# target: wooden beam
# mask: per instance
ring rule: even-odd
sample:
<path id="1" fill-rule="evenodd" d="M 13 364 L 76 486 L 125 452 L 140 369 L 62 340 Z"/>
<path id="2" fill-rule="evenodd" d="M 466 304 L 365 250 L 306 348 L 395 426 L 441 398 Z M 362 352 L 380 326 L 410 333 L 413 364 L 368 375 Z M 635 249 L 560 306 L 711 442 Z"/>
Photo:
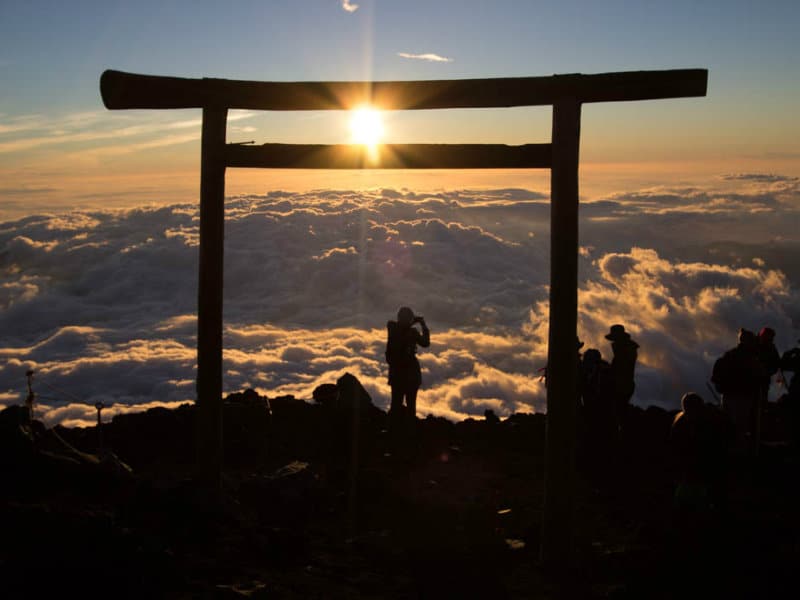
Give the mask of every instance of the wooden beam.
<path id="1" fill-rule="evenodd" d="M 196 436 L 199 477 L 214 493 L 221 489 L 222 447 L 222 327 L 224 227 L 225 157 L 225 142 L 227 119 L 227 109 L 207 108 L 203 110 L 201 153 L 201 171 L 199 245 L 197 398 Z"/>
<path id="2" fill-rule="evenodd" d="M 453 169 L 520 168 L 549 168 L 551 163 L 551 144 L 532 144 L 517 146 L 471 144 L 467 145 L 425 144 L 381 145 L 371 149 L 361 145 L 310 145 L 268 144 L 257 146 L 229 144 L 226 149 L 226 162 L 229 167 L 258 168 L 341 169 Z"/>
<path id="3" fill-rule="evenodd" d="M 708 70 L 703 69 L 620 72 L 588 75 L 576 74 L 535 77 L 416 81 L 304 82 L 267 82 L 214 79 L 197 79 L 136 74 L 107 70 L 101 75 L 100 86 L 105 106 L 110 109 L 157 109 L 198 108 L 213 106 L 235 109 L 276 110 L 313 110 L 350 109 L 365 103 L 389 110 L 504 107 L 554 104 L 560 98 L 572 97 L 583 103 L 640 100 L 700 96 L 706 95 Z"/>
<path id="4" fill-rule="evenodd" d="M 571 565 L 573 545 L 573 520 L 575 461 L 575 440 L 577 433 L 578 370 L 576 341 L 577 337 L 578 239 L 578 170 L 581 105 L 576 99 L 558 101 L 553 107 L 553 161 L 551 173 L 551 239 L 549 330 L 547 373 L 547 416 L 545 493 L 541 551 L 544 565 L 557 570 L 568 570 Z"/>

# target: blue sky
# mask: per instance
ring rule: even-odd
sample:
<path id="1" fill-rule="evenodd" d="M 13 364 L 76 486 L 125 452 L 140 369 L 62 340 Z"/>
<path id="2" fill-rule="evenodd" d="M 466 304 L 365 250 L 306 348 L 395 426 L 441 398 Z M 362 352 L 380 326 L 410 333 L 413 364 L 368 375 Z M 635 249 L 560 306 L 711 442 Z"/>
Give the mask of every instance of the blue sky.
<path id="1" fill-rule="evenodd" d="M 736 95 L 749 95 L 765 84 L 797 92 L 797 27 L 800 22 L 800 4 L 791 1 L 557 2 L 518 1 L 476 2 L 469 0 L 429 2 L 381 0 L 361 0 L 355 12 L 346 12 L 337 0 L 238 0 L 228 3 L 206 1 L 124 2 L 4 2 L 0 11 L 0 60 L 7 84 L 2 100 L 3 109 L 10 113 L 54 108 L 76 110 L 97 105 L 96 80 L 103 68 L 181 75 L 283 80 L 314 79 L 479 77 L 703 66 L 711 69 L 716 90 L 740 89 Z M 453 59 L 449 64 L 401 59 L 397 52 L 437 54 Z"/>
<path id="2" fill-rule="evenodd" d="M 77 191 L 78 185 L 65 185 L 69 178 L 107 183 L 108 173 L 184 185 L 180 198 L 195 193 L 199 131 L 197 111 L 105 111 L 98 92 L 99 75 L 107 68 L 155 74 L 270 80 L 425 79 L 538 75 L 562 73 L 705 67 L 710 70 L 708 98 L 587 106 L 584 110 L 582 160 L 588 172 L 598 164 L 636 165 L 640 171 L 680 173 L 761 172 L 800 173 L 800 122 L 794 113 L 800 102 L 799 44 L 800 3 L 788 1 L 546 2 L 527 0 L 480 2 L 469 0 L 426 2 L 387 0 L 281 0 L 96 2 L 49 2 L 33 1 L 0 3 L 0 173 L 11 190 L 56 188 Z M 388 141 L 521 143 L 548 141 L 549 111 L 538 108 L 490 111 L 429 111 L 387 114 Z M 231 141 L 345 142 L 347 120 L 340 115 L 261 114 L 239 115 L 242 121 L 228 127 Z M 408 57 L 429 54 L 442 58 L 436 61 Z M 117 184 L 133 190 L 130 178 Z M 90 191 L 99 194 L 99 182 Z"/>

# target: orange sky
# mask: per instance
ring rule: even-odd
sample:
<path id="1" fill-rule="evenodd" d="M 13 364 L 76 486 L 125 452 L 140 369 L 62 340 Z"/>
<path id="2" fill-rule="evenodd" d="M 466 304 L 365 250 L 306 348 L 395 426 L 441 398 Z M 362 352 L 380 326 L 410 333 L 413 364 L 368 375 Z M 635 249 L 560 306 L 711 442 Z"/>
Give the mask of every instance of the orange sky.
<path id="1" fill-rule="evenodd" d="M 5 138 L 0 139 L 0 195 L 5 199 L 0 218 L 23 215 L 32 210 L 133 206 L 148 203 L 197 202 L 199 186 L 200 111 L 107 111 L 103 109 L 65 115 L 7 119 L 4 125 Z M 711 86 L 709 97 L 583 107 L 581 150 L 581 193 L 589 199 L 620 191 L 659 185 L 694 184 L 728 173 L 755 172 L 800 175 L 800 163 L 796 154 L 797 124 L 766 129 L 744 121 L 733 123 L 730 115 L 721 115 Z M 262 193 L 272 190 L 342 189 L 386 187 L 422 190 L 469 188 L 522 187 L 548 191 L 548 171 L 394 171 L 370 172 L 230 170 L 227 180 L 227 194 Z M 550 141 L 550 107 L 512 109 L 384 112 L 385 139 L 390 142 L 487 143 L 533 143 Z M 227 141 L 318 143 L 349 142 L 348 113 L 339 111 L 304 113 L 268 113 L 249 111 L 230 111 Z"/>

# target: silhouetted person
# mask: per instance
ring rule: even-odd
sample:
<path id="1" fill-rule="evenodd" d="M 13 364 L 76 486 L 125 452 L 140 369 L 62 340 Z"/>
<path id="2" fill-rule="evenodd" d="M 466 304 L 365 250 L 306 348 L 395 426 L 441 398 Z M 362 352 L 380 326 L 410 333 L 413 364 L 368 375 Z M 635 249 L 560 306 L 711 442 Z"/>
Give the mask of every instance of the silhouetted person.
<path id="1" fill-rule="evenodd" d="M 408 415 L 413 419 L 416 415 L 416 399 L 418 390 L 421 384 L 421 370 L 416 354 L 416 346 L 429 347 L 430 343 L 430 333 L 423 317 L 414 315 L 413 311 L 407 307 L 403 307 L 398 310 L 397 321 L 388 321 L 387 326 L 388 337 L 385 356 L 389 366 L 389 383 L 391 387 L 391 405 L 389 413 L 392 420 L 396 422 L 403 412 L 403 405 L 404 399 Z M 414 327 L 415 323 L 420 325 L 421 331 Z"/>
<path id="2" fill-rule="evenodd" d="M 611 365 L 603 359 L 599 350 L 590 348 L 583 354 L 580 371 L 582 404 L 587 413 L 592 415 L 600 413 L 614 415 L 611 395 L 613 391 L 613 379 L 611 371 Z"/>
<path id="3" fill-rule="evenodd" d="M 616 439 L 616 418 L 614 404 L 614 383 L 610 364 L 603 359 L 598 349 L 590 348 L 584 352 L 580 367 L 580 387 L 583 422 L 583 432 L 586 443 L 586 452 L 587 462 L 596 470 L 600 467 L 609 466 L 611 452 L 614 447 Z"/>
<path id="4" fill-rule="evenodd" d="M 765 380 L 764 378 L 765 388 L 768 390 L 773 376 L 775 375 L 780 367 L 781 359 L 780 355 L 774 343 L 774 339 L 776 334 L 775 330 L 769 327 L 763 327 L 758 335 L 758 347 L 757 354 L 765 370 Z"/>
<path id="5" fill-rule="evenodd" d="M 612 342 L 612 348 L 613 356 L 611 364 L 611 372 L 613 380 L 613 402 L 619 430 L 622 430 L 629 404 L 635 390 L 634 374 L 638 353 L 639 346 L 625 330 L 623 325 L 616 324 L 611 326 L 610 332 L 604 337 Z"/>
<path id="6" fill-rule="evenodd" d="M 712 380 L 718 392 L 722 393 L 722 408 L 732 422 L 736 437 L 737 450 L 755 450 L 756 413 L 763 383 L 766 376 L 766 370 L 758 356 L 758 342 L 754 333 L 745 329 L 739 329 L 738 346 L 726 352 L 713 365 Z"/>
<path id="7" fill-rule="evenodd" d="M 776 334 L 775 330 L 769 327 L 762 328 L 757 337 L 757 353 L 759 360 L 765 371 L 762 383 L 762 408 L 764 407 L 767 399 L 770 386 L 773 378 L 780 368 L 781 356 L 774 343 L 774 339 Z"/>
<path id="8" fill-rule="evenodd" d="M 753 428 L 756 447 L 760 444 L 763 416 L 767 406 L 770 386 L 773 376 L 777 373 L 780 366 L 780 355 L 774 343 L 776 332 L 771 327 L 763 327 L 757 337 L 757 346 L 756 353 L 764 371 L 760 387 L 759 394 L 753 416 L 754 421 Z"/>
<path id="9" fill-rule="evenodd" d="M 731 439 L 730 423 L 725 414 L 713 406 L 705 404 L 700 396 L 691 392 L 684 395 L 681 401 L 682 411 L 676 415 L 672 425 L 670 438 L 679 470 L 675 499 L 680 508 L 695 510 L 707 510 L 714 507 L 723 508 L 725 504 L 727 481 L 727 470 L 728 452 Z"/>
<path id="10" fill-rule="evenodd" d="M 793 443 L 795 450 L 800 450 L 800 347 L 795 347 L 785 352 L 781 358 L 780 368 L 782 369 L 784 382 L 787 388 L 787 392 L 783 399 L 785 411 L 787 415 L 788 423 Z M 786 372 L 792 372 L 792 377 L 790 381 L 786 382 Z"/>

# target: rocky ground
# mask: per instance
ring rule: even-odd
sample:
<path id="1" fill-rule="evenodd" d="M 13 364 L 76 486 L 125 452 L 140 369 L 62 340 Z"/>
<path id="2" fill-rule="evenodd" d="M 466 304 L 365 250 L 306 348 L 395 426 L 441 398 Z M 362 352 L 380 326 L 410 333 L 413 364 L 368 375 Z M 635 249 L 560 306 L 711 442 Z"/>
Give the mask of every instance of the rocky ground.
<path id="1" fill-rule="evenodd" d="M 97 428 L 47 430 L 39 423 L 28 424 L 23 407 L 11 407 L 0 413 L 3 473 L 0 581 L 3 597 L 214 598 L 546 598 L 798 597 L 794 571 L 800 557 L 798 459 L 784 444 L 766 445 L 758 459 L 737 459 L 731 464 L 727 509 L 689 510 L 676 508 L 674 494 L 677 471 L 668 436 L 673 415 L 659 409 L 632 409 L 623 445 L 605 454 L 585 447 L 580 453 L 576 515 L 575 564 L 563 574 L 545 571 L 537 561 L 543 496 L 544 416 L 516 414 L 502 421 L 492 417 L 455 423 L 429 417 L 395 431 L 356 386 L 344 395 L 329 385 L 312 404 L 288 397 L 267 399 L 250 392 L 229 396 L 224 407 L 225 466 L 222 495 L 217 498 L 194 479 L 194 406 L 119 416 L 103 427 L 103 449 L 99 452 Z"/>

